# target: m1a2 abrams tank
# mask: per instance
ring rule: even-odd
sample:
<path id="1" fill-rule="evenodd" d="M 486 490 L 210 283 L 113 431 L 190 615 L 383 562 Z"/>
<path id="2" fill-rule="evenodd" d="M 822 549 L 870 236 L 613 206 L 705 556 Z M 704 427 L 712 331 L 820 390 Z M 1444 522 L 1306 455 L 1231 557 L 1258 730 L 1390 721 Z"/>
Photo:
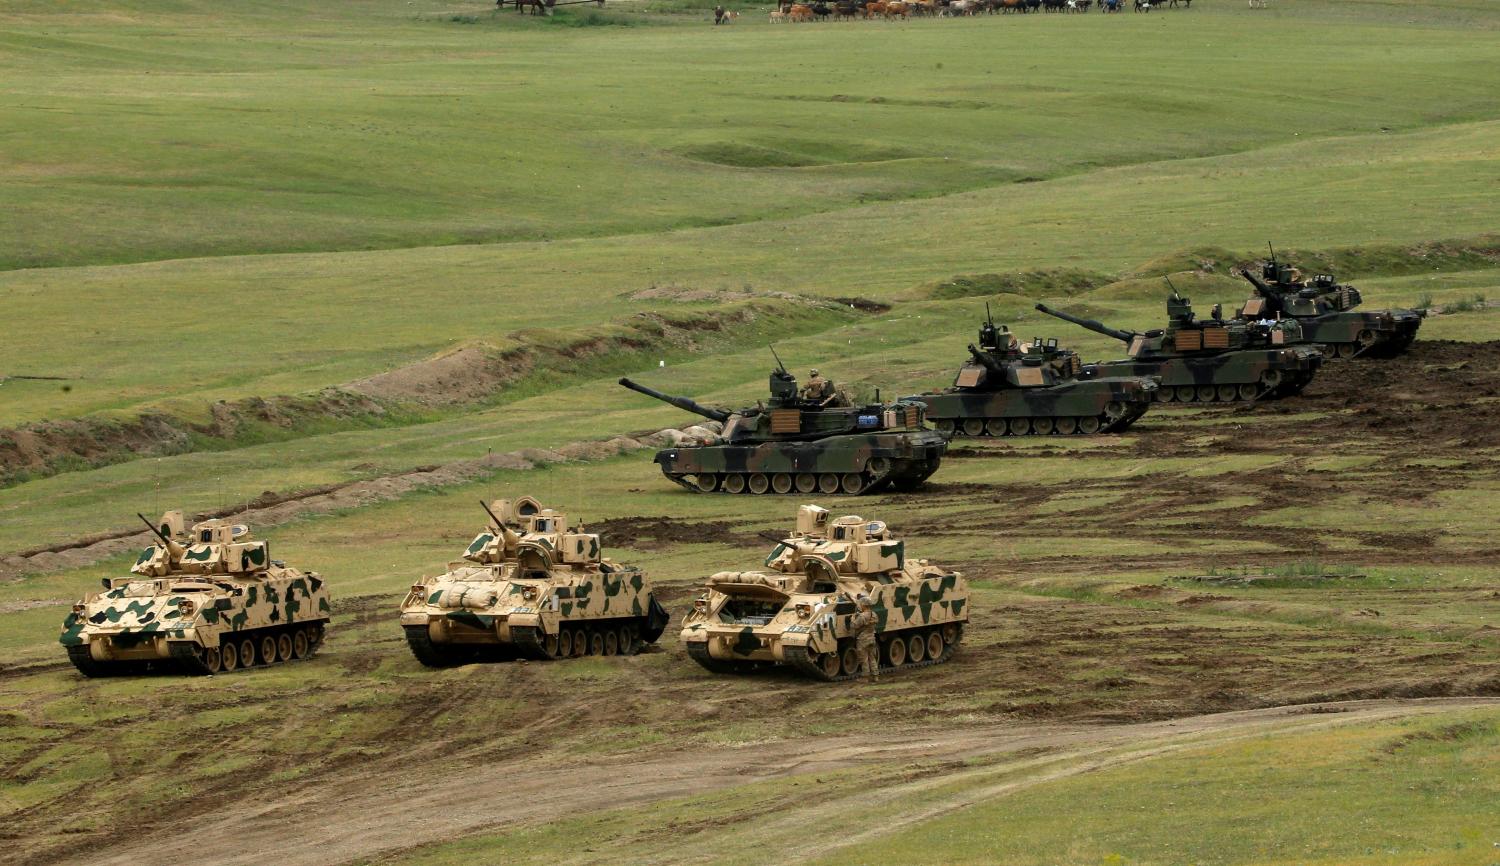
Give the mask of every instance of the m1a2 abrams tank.
<path id="1" fill-rule="evenodd" d="M 731 411 L 703 407 L 689 398 L 666 395 L 622 377 L 618 384 L 724 424 L 722 433 L 711 438 L 687 442 L 659 451 L 654 459 L 668 478 L 694 492 L 754 493 L 788 493 L 861 494 L 890 486 L 903 491 L 919 487 L 938 467 L 947 446 L 945 438 L 924 425 L 925 406 L 917 402 L 874 403 L 854 406 L 832 389 L 824 397 L 799 393 L 796 380 L 781 366 L 770 374 L 770 398 L 767 404 Z"/>
<path id="2" fill-rule="evenodd" d="M 1004 436 L 1062 434 L 1089 434 L 1121 431 L 1141 417 L 1155 400 L 1158 386 L 1154 378 L 1133 376 L 1081 377 L 1084 368 L 1076 352 L 1058 347 L 1056 339 L 1040 340 L 1023 347 L 1003 325 L 997 328 L 990 317 L 979 330 L 979 345 L 969 344 L 971 359 L 962 365 L 953 386 L 944 391 L 925 393 L 902 399 L 925 403 L 928 418 L 943 435 Z"/>
<path id="3" fill-rule="evenodd" d="M 74 666 L 88 677 L 108 676 L 170 666 L 191 674 L 210 674 L 310 657 L 321 644 L 331 611 L 329 592 L 319 574 L 299 571 L 271 558 L 269 542 L 252 540 L 248 528 L 225 520 L 208 520 L 184 529 L 182 512 L 171 511 L 155 525 L 143 518 L 160 542 L 142 552 L 131 570 L 137 577 L 104 579 L 104 591 L 86 596 L 65 619 L 60 638 Z"/>
<path id="4" fill-rule="evenodd" d="M 1320 350 L 1302 342 L 1301 330 L 1294 319 L 1265 323 L 1240 319 L 1222 320 L 1216 315 L 1208 321 L 1196 320 L 1190 301 L 1173 291 L 1167 301 L 1168 327 L 1142 333 L 1114 329 L 1093 320 L 1073 316 L 1038 303 L 1035 309 L 1128 344 L 1128 359 L 1085 365 L 1084 377 L 1149 376 L 1158 378 L 1157 400 L 1165 402 L 1221 402 L 1275 399 L 1299 393 L 1312 379 L 1324 359 Z"/>
<path id="5" fill-rule="evenodd" d="M 713 575 L 683 623 L 681 637 L 690 657 L 713 672 L 734 672 L 783 663 L 816 680 L 845 679 L 860 672 L 860 659 L 849 622 L 861 594 L 870 597 L 877 618 L 876 637 L 883 671 L 946 662 L 961 641 L 969 615 L 969 589 L 962 574 L 906 557 L 904 542 L 893 538 L 884 523 L 850 516 L 830 520 L 828 511 L 813 504 L 800 507 L 796 530 L 778 543 L 765 561 L 766 572 L 721 572 Z"/>
<path id="6" fill-rule="evenodd" d="M 1404 309 L 1356 311 L 1363 299 L 1355 286 L 1339 284 L 1332 275 L 1316 275 L 1306 280 L 1297 268 L 1279 264 L 1272 249 L 1270 259 L 1262 264 L 1259 277 L 1249 268 L 1242 270 L 1242 274 L 1253 287 L 1255 295 L 1240 309 L 1240 316 L 1251 319 L 1291 317 L 1298 322 L 1307 341 L 1324 346 L 1330 355 L 1342 358 L 1361 357 L 1393 357 L 1405 351 L 1415 339 L 1426 312 Z"/>
<path id="7" fill-rule="evenodd" d="M 603 557 L 599 537 L 571 524 L 563 512 L 545 508 L 532 497 L 498 501 L 491 507 L 480 502 L 492 520 L 444 575 L 415 582 L 401 605 L 400 620 L 416 660 L 430 667 L 449 667 L 477 660 L 485 650 L 499 650 L 529 658 L 549 659 L 591 655 L 630 655 L 658 639 L 667 624 L 668 614 L 656 599 L 650 582 L 641 570 Z"/>

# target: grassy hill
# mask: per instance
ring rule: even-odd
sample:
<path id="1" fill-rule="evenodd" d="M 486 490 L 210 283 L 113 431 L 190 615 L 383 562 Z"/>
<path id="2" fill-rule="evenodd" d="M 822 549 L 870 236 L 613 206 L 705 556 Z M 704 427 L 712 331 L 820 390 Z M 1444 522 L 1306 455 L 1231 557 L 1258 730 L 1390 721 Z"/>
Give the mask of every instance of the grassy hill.
<path id="1" fill-rule="evenodd" d="M 1500 656 L 1494 525 L 1500 274 L 1500 8 L 1478 1 L 1274 0 L 1267 11 L 1224 0 L 1155 12 L 772 26 L 748 4 L 738 25 L 712 28 L 698 3 L 643 0 L 531 19 L 472 0 L 238 3 L 136 0 L 99 7 L 0 0 L 0 310 L 0 734 L 0 809 L 17 862 L 234 861 L 271 848 L 301 809 L 321 817 L 289 862 L 762 862 L 770 848 L 814 862 L 862 862 L 873 844 L 906 860 L 1141 863 L 1486 863 L 1494 858 L 1481 805 L 1494 799 Z M 1358 283 L 1369 307 L 1433 305 L 1411 357 L 1329 366 L 1302 399 L 1251 408 L 1158 408 L 1126 436 L 958 444 L 926 493 L 843 500 L 834 507 L 888 520 L 922 554 L 963 569 L 975 585 L 975 628 L 952 663 L 871 687 L 829 689 L 784 676 L 714 678 L 685 660 L 670 629 L 659 651 L 629 659 L 421 670 L 401 642 L 394 611 L 412 576 L 439 570 L 480 524 L 474 498 L 537 492 L 604 530 L 610 550 L 649 569 L 679 610 L 703 575 L 760 561 L 758 533 L 786 527 L 792 499 L 692 496 L 668 484 L 642 451 L 615 456 L 605 440 L 692 420 L 613 384 L 619 374 L 727 406 L 763 396 L 771 343 L 786 361 L 889 396 L 948 384 L 987 302 L 1024 337 L 1056 335 L 1091 359 L 1119 354 L 1116 343 L 1033 312 L 1038 299 L 1136 329 L 1160 325 L 1167 273 L 1204 309 L 1246 297 L 1229 267 L 1258 257 L 1266 244 Z M 330 644 L 315 662 L 204 679 L 83 681 L 54 641 L 67 604 L 128 564 L 134 511 L 229 509 L 255 499 L 280 557 L 328 576 L 338 601 Z M 655 517 L 675 520 L 691 542 L 643 531 Z"/>

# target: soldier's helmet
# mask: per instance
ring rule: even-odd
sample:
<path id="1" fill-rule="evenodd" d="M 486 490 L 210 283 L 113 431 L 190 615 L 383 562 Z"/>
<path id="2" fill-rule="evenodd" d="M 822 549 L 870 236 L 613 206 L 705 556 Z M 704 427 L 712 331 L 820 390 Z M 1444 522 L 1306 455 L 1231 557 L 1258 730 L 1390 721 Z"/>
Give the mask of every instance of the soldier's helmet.
<path id="1" fill-rule="evenodd" d="M 815 368 L 810 370 L 810 377 L 816 377 L 820 375 L 818 370 Z"/>
<path id="2" fill-rule="evenodd" d="M 857 598 L 858 605 L 863 608 L 872 607 L 873 603 L 872 599 L 866 594 L 860 594 Z"/>

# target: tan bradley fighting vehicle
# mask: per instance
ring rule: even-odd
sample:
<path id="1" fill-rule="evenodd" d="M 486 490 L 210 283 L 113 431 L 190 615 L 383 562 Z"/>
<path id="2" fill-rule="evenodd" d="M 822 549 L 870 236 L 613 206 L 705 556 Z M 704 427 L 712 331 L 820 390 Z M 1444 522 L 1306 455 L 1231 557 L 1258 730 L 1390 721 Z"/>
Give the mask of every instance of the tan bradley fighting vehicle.
<path id="1" fill-rule="evenodd" d="M 819 680 L 844 679 L 858 673 L 859 657 L 848 622 L 862 593 L 872 598 L 882 670 L 933 664 L 947 660 L 960 641 L 968 618 L 969 589 L 962 574 L 906 557 L 903 541 L 892 538 L 884 523 L 848 516 L 829 521 L 829 512 L 815 505 L 800 507 L 796 531 L 779 543 L 765 560 L 768 572 L 720 572 L 709 578 L 706 589 L 684 621 L 681 637 L 690 656 L 712 672 L 732 672 L 781 662 Z"/>
<path id="2" fill-rule="evenodd" d="M 487 648 L 539 659 L 636 653 L 645 644 L 658 640 L 669 616 L 655 598 L 649 581 L 641 570 L 601 557 L 600 537 L 570 526 L 565 513 L 545 508 L 532 497 L 483 504 L 492 521 L 444 575 L 415 582 L 401 606 L 401 621 L 414 656 L 429 667 L 453 666 L 476 660 Z"/>
<path id="3" fill-rule="evenodd" d="M 85 675 L 95 677 L 137 672 L 171 664 L 188 673 L 205 674 L 310 657 L 321 643 L 331 610 L 326 584 L 317 573 L 299 571 L 271 558 L 268 542 L 251 539 L 248 527 L 212 519 L 184 529 L 182 512 L 170 511 L 151 527 L 160 542 L 143 550 L 131 570 L 137 577 L 104 579 L 104 591 L 86 596 L 65 619 L 60 638 L 73 664 Z"/>

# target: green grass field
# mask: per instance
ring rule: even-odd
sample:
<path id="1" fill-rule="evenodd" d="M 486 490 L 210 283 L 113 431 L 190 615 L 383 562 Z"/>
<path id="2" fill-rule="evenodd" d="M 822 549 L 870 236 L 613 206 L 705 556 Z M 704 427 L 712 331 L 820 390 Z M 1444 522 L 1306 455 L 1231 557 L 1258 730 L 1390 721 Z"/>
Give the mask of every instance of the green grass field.
<path id="1" fill-rule="evenodd" d="M 231 862 L 287 844 L 279 829 L 320 816 L 286 863 L 872 862 L 1177 864 L 1495 863 L 1500 623 L 1496 409 L 1500 271 L 1500 7 L 1481 1 L 1274 0 L 1266 11 L 1225 0 L 1154 12 L 772 26 L 748 3 L 738 25 L 713 28 L 699 0 L 631 0 L 532 19 L 473 0 L 364 0 L 341 4 L 129 0 L 106 7 L 0 0 L 0 454 L 36 457 L 0 468 L 0 811 L 15 862 Z M 1138 330 L 1160 325 L 1166 274 L 1205 310 L 1247 297 L 1227 267 L 1261 254 L 1267 242 L 1358 283 L 1369 307 L 1434 305 L 1411 357 L 1329 366 L 1301 399 L 1247 409 L 1158 408 L 1124 436 L 960 443 L 925 492 L 839 501 L 837 509 L 887 519 L 919 553 L 962 569 L 974 584 L 974 628 L 953 662 L 871 686 L 827 688 L 784 676 L 715 678 L 688 662 L 670 628 L 658 651 L 630 658 L 423 670 L 402 642 L 394 612 L 413 575 L 437 573 L 482 524 L 474 499 L 535 492 L 591 523 L 664 516 L 704 530 L 698 544 L 608 535 L 615 556 L 647 567 L 679 609 L 705 574 L 759 562 L 758 532 L 785 528 L 795 500 L 691 496 L 665 481 L 644 453 L 469 474 L 443 484 L 380 487 L 403 473 L 659 429 L 692 418 L 615 386 L 618 375 L 728 406 L 762 397 L 771 343 L 798 374 L 813 365 L 864 394 L 898 395 L 949 383 L 987 303 L 1023 337 L 1055 335 L 1091 359 L 1118 355 L 1117 343 L 1033 312 L 1037 299 Z M 256 530 L 289 562 L 327 575 L 338 601 L 329 645 L 314 662 L 202 679 L 82 680 L 64 660 L 55 635 L 68 604 L 132 558 L 78 547 L 169 507 L 196 511 L 341 485 L 370 490 Z M 487 360 L 435 374 L 459 348 Z M 147 442 L 145 422 L 180 435 Z"/>

